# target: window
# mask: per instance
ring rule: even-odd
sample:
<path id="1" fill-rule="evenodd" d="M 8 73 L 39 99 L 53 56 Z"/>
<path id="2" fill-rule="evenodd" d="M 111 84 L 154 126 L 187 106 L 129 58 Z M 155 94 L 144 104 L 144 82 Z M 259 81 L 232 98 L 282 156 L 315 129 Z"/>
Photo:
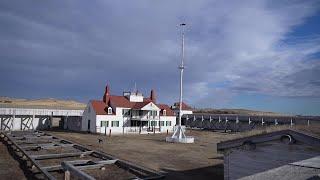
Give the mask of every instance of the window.
<path id="1" fill-rule="evenodd" d="M 112 114 L 112 108 L 110 107 L 108 107 L 108 114 Z"/>
<path id="2" fill-rule="evenodd" d="M 109 121 L 101 121 L 101 127 L 108 127 L 109 125 Z"/>
<path id="3" fill-rule="evenodd" d="M 160 126 L 164 126 L 164 121 L 160 121 Z"/>
<path id="4" fill-rule="evenodd" d="M 163 116 L 166 116 L 166 110 L 164 108 L 163 112 Z"/>
<path id="5" fill-rule="evenodd" d="M 119 127 L 119 121 L 111 121 L 111 127 Z"/>
<path id="6" fill-rule="evenodd" d="M 131 113 L 130 109 L 122 109 L 122 115 L 127 117 L 128 116 L 132 115 L 131 114 Z"/>
<path id="7" fill-rule="evenodd" d="M 151 121 L 151 126 L 157 126 L 157 121 Z"/>
<path id="8" fill-rule="evenodd" d="M 153 117 L 157 116 L 157 111 L 150 111 L 150 116 L 154 116 Z"/>
<path id="9" fill-rule="evenodd" d="M 166 121 L 166 126 L 171 126 L 171 121 Z"/>

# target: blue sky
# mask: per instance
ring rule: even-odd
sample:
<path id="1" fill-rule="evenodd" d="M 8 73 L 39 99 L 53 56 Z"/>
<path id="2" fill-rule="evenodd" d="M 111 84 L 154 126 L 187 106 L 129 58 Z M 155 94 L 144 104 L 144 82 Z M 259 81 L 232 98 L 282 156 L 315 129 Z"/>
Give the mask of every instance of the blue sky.
<path id="1" fill-rule="evenodd" d="M 218 0 L 180 1 L 131 1 L 127 2 L 71 0 L 67 1 L 16 1 L 2 0 L 0 4 L 0 62 L 0 96 L 6 96 L 22 98 L 45 98 L 74 99 L 85 103 L 90 99 L 101 99 L 105 84 L 110 84 L 112 94 L 120 94 L 124 91 L 133 89 L 135 82 L 140 91 L 148 95 L 151 88 L 156 89 L 159 101 L 170 104 L 178 99 L 179 87 L 179 73 L 177 68 L 180 61 L 180 49 L 179 22 L 186 21 L 186 41 L 185 100 L 194 107 L 233 108 L 245 108 L 288 113 L 293 114 L 320 115 L 320 3 L 316 0 L 306 1 L 302 0 L 286 1 L 263 0 L 227 1 Z"/>

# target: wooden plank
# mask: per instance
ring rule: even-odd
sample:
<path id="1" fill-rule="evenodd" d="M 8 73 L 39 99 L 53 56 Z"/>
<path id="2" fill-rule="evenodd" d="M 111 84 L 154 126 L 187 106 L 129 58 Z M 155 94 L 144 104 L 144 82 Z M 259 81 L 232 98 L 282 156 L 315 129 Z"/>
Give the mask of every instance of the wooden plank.
<path id="1" fill-rule="evenodd" d="M 104 166 L 105 165 L 114 164 L 114 163 L 118 161 L 116 160 L 107 160 L 105 161 L 100 161 L 96 162 L 96 164 L 89 165 L 79 166 L 75 166 L 76 168 L 80 170 L 89 169 L 96 169 Z"/>
<path id="2" fill-rule="evenodd" d="M 73 165 L 81 165 L 82 166 L 74 166 L 77 168 L 81 170 L 86 169 L 94 169 L 99 168 L 105 165 L 112 164 L 113 164 L 118 160 L 114 160 L 96 161 L 96 162 L 89 160 L 77 160 L 73 161 L 64 161 L 66 162 Z M 42 168 L 46 170 L 49 171 L 54 171 L 61 170 L 63 169 L 62 165 L 55 165 L 51 166 L 47 166 Z M 84 165 L 87 163 L 88 163 L 90 162 L 94 163 L 92 164 Z M 85 164 L 83 165 L 82 165 L 80 164 Z"/>
<path id="3" fill-rule="evenodd" d="M 50 174 L 49 173 L 49 172 L 43 169 L 38 162 L 31 158 L 29 156 L 26 152 L 26 151 L 19 147 L 19 145 L 14 141 L 6 134 L 5 135 L 19 150 L 23 153 L 25 157 L 31 161 L 32 161 L 33 164 L 45 175 L 47 179 L 51 180 L 55 180 L 55 178 Z"/>
<path id="4" fill-rule="evenodd" d="M 62 164 L 61 164 L 64 170 L 67 172 L 69 171 L 71 175 L 72 174 L 80 178 L 81 179 L 91 180 L 95 180 L 96 179 L 91 176 L 78 169 L 74 166 L 71 164 L 67 162 L 62 162 Z M 67 179 L 67 178 L 68 177 L 64 178 Z"/>
<path id="5" fill-rule="evenodd" d="M 42 168 L 46 170 L 49 171 L 54 171 L 61 170 L 64 168 L 60 165 L 55 165 L 51 166 L 47 166 Z M 77 160 L 73 161 L 65 161 L 67 162 L 74 165 L 77 164 L 84 164 L 89 162 L 92 160 Z"/>
<path id="6" fill-rule="evenodd" d="M 27 145 L 21 145 L 20 147 L 26 150 L 30 150 L 38 148 L 45 149 L 51 149 L 63 147 L 71 147 L 74 145 L 72 144 L 56 143 L 49 143 L 47 144 L 43 144 Z"/>
<path id="7" fill-rule="evenodd" d="M 59 158 L 70 157 L 79 156 L 88 155 L 94 152 L 95 151 L 87 151 L 85 152 L 80 152 L 72 153 L 68 153 L 52 154 L 36 155 L 31 155 L 29 156 L 35 160 L 52 159 Z"/>

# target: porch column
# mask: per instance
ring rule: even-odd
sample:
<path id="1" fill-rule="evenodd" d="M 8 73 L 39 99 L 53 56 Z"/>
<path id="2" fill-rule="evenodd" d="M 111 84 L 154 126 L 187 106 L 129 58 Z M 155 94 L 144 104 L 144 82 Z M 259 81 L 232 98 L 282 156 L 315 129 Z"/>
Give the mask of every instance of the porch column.
<path id="1" fill-rule="evenodd" d="M 140 118 L 139 130 L 139 134 L 141 134 L 141 126 L 142 122 Z"/>
<path id="2" fill-rule="evenodd" d="M 160 117 L 159 120 L 159 132 L 161 132 L 161 128 Z"/>

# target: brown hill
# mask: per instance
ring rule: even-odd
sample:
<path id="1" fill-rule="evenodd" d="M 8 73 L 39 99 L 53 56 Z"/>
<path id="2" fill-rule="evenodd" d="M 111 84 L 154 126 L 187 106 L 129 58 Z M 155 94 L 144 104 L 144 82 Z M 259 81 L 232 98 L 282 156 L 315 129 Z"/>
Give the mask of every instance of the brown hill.
<path id="1" fill-rule="evenodd" d="M 86 105 L 86 104 L 72 100 L 63 100 L 50 98 L 44 99 L 24 99 L 16 98 L 4 97 L 0 97 L 0 106 L 18 106 L 29 107 L 34 106 L 53 107 L 58 107 L 74 109 L 84 109 Z"/>

